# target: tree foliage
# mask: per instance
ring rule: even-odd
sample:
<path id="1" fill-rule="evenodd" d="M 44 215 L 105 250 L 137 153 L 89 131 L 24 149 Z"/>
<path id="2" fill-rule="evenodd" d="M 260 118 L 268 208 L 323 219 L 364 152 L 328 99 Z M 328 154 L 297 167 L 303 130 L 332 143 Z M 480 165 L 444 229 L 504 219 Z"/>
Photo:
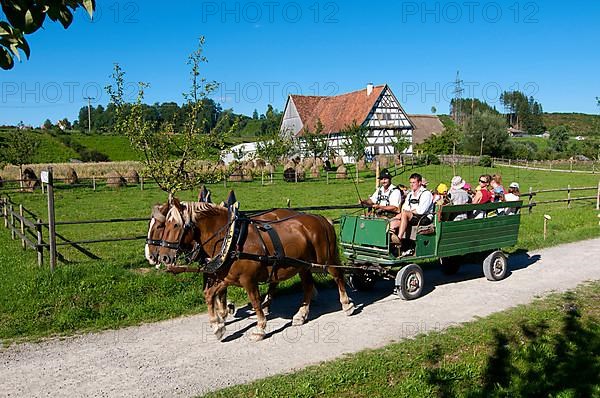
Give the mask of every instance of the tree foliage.
<path id="1" fill-rule="evenodd" d="M 568 127 L 563 125 L 564 126 L 557 126 L 551 129 L 549 139 L 551 149 L 557 152 L 563 152 L 567 149 L 569 138 L 569 131 Z"/>
<path id="2" fill-rule="evenodd" d="M 293 142 L 287 134 L 280 134 L 278 131 L 269 136 L 264 140 L 257 143 L 257 155 L 271 164 L 274 165 L 278 164 L 281 159 L 288 156 L 291 152 L 293 147 Z"/>
<path id="3" fill-rule="evenodd" d="M 498 157 L 507 154 L 510 148 L 509 136 L 504 118 L 502 116 L 487 112 L 476 112 L 467 122 L 465 126 L 465 134 L 464 145 L 467 152 L 474 155 L 479 155 L 483 138 L 483 154 Z"/>
<path id="4" fill-rule="evenodd" d="M 144 112 L 143 102 L 145 89 L 149 87 L 148 83 L 139 82 L 137 100 L 133 103 L 126 103 L 124 96 L 124 79 L 125 73 L 117 63 L 113 75 L 114 84 L 106 88 L 115 109 L 116 130 L 128 137 L 133 147 L 142 155 L 146 173 L 154 179 L 162 190 L 171 194 L 183 189 L 189 189 L 198 183 L 201 176 L 193 172 L 195 162 L 201 159 L 216 160 L 217 155 L 224 146 L 224 133 L 213 130 L 208 133 L 203 133 L 207 120 L 203 109 L 206 97 L 217 88 L 216 84 L 201 77 L 200 68 L 207 61 L 203 53 L 205 39 L 201 36 L 197 49 L 187 58 L 190 66 L 191 86 L 189 93 L 184 93 L 186 112 L 182 133 L 176 136 L 173 131 L 172 124 L 167 122 L 160 124 L 149 118 Z M 171 156 L 173 152 L 180 154 L 176 159 Z"/>
<path id="5" fill-rule="evenodd" d="M 30 164 L 33 160 L 40 143 L 40 140 L 33 134 L 24 134 L 22 131 L 14 130 L 9 132 L 4 141 L 4 147 L 0 149 L 0 163 L 6 163 L 19 166 L 21 176 L 22 174 L 22 166 L 26 164 Z"/>
<path id="6" fill-rule="evenodd" d="M 368 144 L 367 129 L 365 126 L 357 124 L 356 119 L 352 124 L 343 129 L 340 133 L 344 136 L 345 139 L 342 145 L 345 154 L 350 157 L 356 162 L 360 161 L 365 155 L 365 150 Z"/>
<path id="7" fill-rule="evenodd" d="M 92 19 L 96 4 L 95 0 L 0 0 L 0 4 L 7 21 L 0 21 L 0 68 L 7 70 L 14 67 L 14 58 L 21 59 L 21 51 L 25 54 L 26 58 L 30 58 L 30 48 L 25 36 L 35 32 L 42 27 L 46 17 L 55 22 L 59 22 L 66 29 L 70 26 L 73 20 L 73 13 L 80 7 L 86 10 Z"/>
<path id="8" fill-rule="evenodd" d="M 417 145 L 416 149 L 430 155 L 433 154 L 437 155 L 444 154 L 460 153 L 462 150 L 462 143 L 464 139 L 464 135 L 461 128 L 454 124 L 449 124 L 441 134 L 431 136 L 422 143 Z"/>
<path id="9" fill-rule="evenodd" d="M 315 159 L 322 157 L 325 152 L 327 148 L 327 136 L 322 134 L 324 126 L 319 118 L 316 124 L 312 131 L 305 127 L 302 135 L 304 154 Z"/>
<path id="10" fill-rule="evenodd" d="M 506 91 L 501 94 L 500 99 L 508 115 L 510 125 L 518 129 L 522 129 L 531 134 L 536 134 L 543 133 L 545 129 L 542 116 L 543 112 L 542 105 L 533 98 L 532 96 L 528 97 L 523 93 L 519 91 Z"/>

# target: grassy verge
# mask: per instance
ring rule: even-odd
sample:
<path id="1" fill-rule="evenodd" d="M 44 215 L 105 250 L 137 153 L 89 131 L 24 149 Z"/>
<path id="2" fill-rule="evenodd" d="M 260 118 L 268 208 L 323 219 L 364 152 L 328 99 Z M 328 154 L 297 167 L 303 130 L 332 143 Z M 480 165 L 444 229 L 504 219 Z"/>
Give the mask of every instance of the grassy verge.
<path id="1" fill-rule="evenodd" d="M 561 295 L 557 295 L 448 330 L 419 336 L 415 339 L 389 345 L 382 349 L 365 351 L 287 375 L 272 377 L 249 384 L 227 389 L 207 395 L 211 397 L 375 397 L 428 397 L 435 396 L 496 397 L 543 396 L 566 397 L 591 397 L 600 395 L 600 283 L 596 282 Z"/>
<path id="2" fill-rule="evenodd" d="M 204 311 L 204 304 L 201 292 L 201 277 L 197 275 L 166 275 L 149 268 L 144 258 L 142 241 L 97 244 L 86 246 L 91 251 L 102 259 L 91 260 L 75 250 L 61 246 L 60 251 L 70 262 L 60 265 L 52 276 L 46 268 L 37 268 L 35 252 L 23 252 L 17 241 L 11 241 L 7 230 L 0 227 L 0 270 L 3 276 L 0 280 L 0 339 L 7 342 L 53 335 L 67 335 L 83 331 L 114 328 Z M 289 183 L 277 182 L 273 185 L 261 186 L 260 182 L 210 185 L 215 201 L 224 200 L 230 188 L 234 188 L 243 209 L 282 207 L 289 198 L 293 206 L 336 205 L 350 204 L 358 201 L 355 185 L 351 182 L 332 179 L 328 185 L 324 182 Z M 107 218 L 148 217 L 152 204 L 165 201 L 165 194 L 157 189 L 141 190 L 134 186 L 115 191 L 101 187 L 96 191 L 87 188 L 56 189 L 57 220 L 81 220 Z M 591 202 L 574 202 L 570 210 L 565 203 L 535 207 L 532 214 L 523 213 L 518 245 L 514 249 L 532 250 L 552 245 L 600 236 L 597 214 Z M 507 182 L 519 181 L 523 187 L 531 186 L 536 189 L 597 184 L 597 176 L 567 176 L 511 169 L 500 169 Z M 80 240 L 109 237 L 142 236 L 146 234 L 147 222 L 132 223 L 60 226 L 58 232 L 68 238 Z M 46 219 L 46 198 L 40 193 L 11 195 L 14 200 Z M 452 168 L 447 166 L 430 166 L 417 169 L 434 184 L 452 178 Z M 464 167 L 457 171 L 471 182 L 482 173 L 499 170 Z M 364 180 L 357 185 L 362 197 L 372 194 L 374 187 L 373 178 L 363 174 Z M 551 214 L 550 233 L 546 241 L 542 236 L 544 214 Z M 239 289 L 231 289 L 230 296 L 235 302 L 246 302 L 245 293 Z M 183 200 L 195 200 L 197 192 L 184 192 L 180 195 Z M 543 197 L 548 199 L 566 197 L 564 193 L 553 193 Z M 342 211 L 329 211 L 322 214 L 334 218 L 339 217 Z M 291 280 L 283 287 L 291 290 L 297 287 L 296 280 Z M 407 176 L 395 177 L 396 184 L 406 180 Z"/>

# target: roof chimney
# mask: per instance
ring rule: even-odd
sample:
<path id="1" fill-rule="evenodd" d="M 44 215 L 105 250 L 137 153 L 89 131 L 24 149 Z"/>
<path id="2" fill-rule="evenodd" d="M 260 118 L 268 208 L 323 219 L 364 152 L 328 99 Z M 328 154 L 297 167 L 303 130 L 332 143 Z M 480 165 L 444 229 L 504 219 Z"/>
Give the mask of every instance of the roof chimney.
<path id="1" fill-rule="evenodd" d="M 370 96 L 373 91 L 374 87 L 373 83 L 368 83 L 367 86 L 367 96 Z"/>

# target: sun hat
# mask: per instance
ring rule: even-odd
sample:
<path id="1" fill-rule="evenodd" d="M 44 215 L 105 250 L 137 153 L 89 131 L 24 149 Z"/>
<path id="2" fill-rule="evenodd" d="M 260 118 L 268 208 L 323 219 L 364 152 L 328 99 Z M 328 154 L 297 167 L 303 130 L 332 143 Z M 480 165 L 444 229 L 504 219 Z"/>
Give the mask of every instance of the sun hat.
<path id="1" fill-rule="evenodd" d="M 471 190 L 472 187 L 471 186 L 469 183 L 465 183 L 463 187 L 464 190 Z"/>
<path id="2" fill-rule="evenodd" d="M 448 188 L 446 184 L 442 183 L 441 183 L 437 186 L 436 190 L 439 194 L 446 193 L 448 192 Z"/>
<path id="3" fill-rule="evenodd" d="M 464 188 L 466 184 L 464 180 L 460 176 L 456 176 L 452 178 L 451 183 L 451 187 L 454 189 L 460 189 Z"/>
<path id="4" fill-rule="evenodd" d="M 518 183 L 516 182 L 512 182 L 509 186 L 509 188 L 513 188 L 520 189 L 520 187 Z"/>
<path id="5" fill-rule="evenodd" d="M 379 176 L 379 180 L 386 178 L 391 180 L 392 178 L 392 176 L 387 169 L 382 169 Z"/>

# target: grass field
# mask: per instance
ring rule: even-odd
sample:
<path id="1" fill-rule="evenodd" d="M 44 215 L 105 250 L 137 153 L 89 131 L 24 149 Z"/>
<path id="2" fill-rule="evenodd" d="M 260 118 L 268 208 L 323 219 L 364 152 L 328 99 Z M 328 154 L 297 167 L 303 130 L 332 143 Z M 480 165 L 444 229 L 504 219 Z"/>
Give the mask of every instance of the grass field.
<path id="1" fill-rule="evenodd" d="M 375 350 L 368 350 L 290 374 L 273 377 L 209 394 L 208 397 L 430 397 L 599 397 L 600 391 L 600 283 L 596 282 L 567 293 L 550 297 L 441 332 L 434 332 Z"/>
<path id="2" fill-rule="evenodd" d="M 133 150 L 127 137 L 118 135 L 103 135 L 95 134 L 91 135 L 80 133 L 73 133 L 71 136 L 73 140 L 79 143 L 90 150 L 95 150 L 108 156 L 110 161 L 117 161 L 138 160 L 140 156 Z"/>
<path id="3" fill-rule="evenodd" d="M 87 246 L 103 260 L 91 260 L 75 250 L 61 247 L 60 252 L 71 262 L 59 265 L 54 275 L 37 267 L 35 252 L 22 252 L 18 241 L 11 241 L 7 230 L 0 227 L 0 266 L 4 276 L 0 281 L 0 338 L 6 342 L 57 334 L 72 334 L 80 331 L 113 328 L 203 311 L 204 303 L 200 293 L 201 280 L 199 275 L 171 276 L 149 269 L 143 255 L 143 241 L 108 243 Z M 285 183 L 280 181 L 268 186 L 261 186 L 260 182 L 210 185 L 215 202 L 224 200 L 229 189 L 233 187 L 243 210 L 283 207 L 290 198 L 292 206 L 331 205 L 353 204 L 358 202 L 355 185 L 350 181 L 332 180 L 328 186 L 325 182 Z M 149 217 L 152 204 L 166 201 L 166 194 L 156 189 L 141 190 L 134 186 L 115 191 L 100 186 L 98 192 L 85 188 L 56 190 L 56 218 L 62 221 L 130 217 Z M 508 250 L 539 248 L 565 242 L 600 236 L 600 229 L 592 201 L 574 202 L 568 211 L 564 203 L 536 207 L 531 215 L 524 212 L 517 246 Z M 504 174 L 506 186 L 512 181 L 519 181 L 524 192 L 530 186 L 536 189 L 565 187 L 569 183 L 573 186 L 596 186 L 599 177 L 591 175 L 570 175 L 505 168 L 496 170 L 465 166 L 456 171 L 473 184 L 481 173 L 499 171 Z M 57 231 L 68 238 L 77 240 L 108 237 L 143 236 L 147 230 L 147 222 L 67 226 L 60 226 Z M 11 194 L 12 199 L 46 219 L 46 200 L 41 193 L 28 194 Z M 441 181 L 448 183 L 453 171 L 447 166 L 430 166 L 418 169 L 434 186 Z M 362 198 L 372 194 L 375 180 L 365 174 L 358 186 Z M 552 216 L 548 240 L 544 241 L 542 235 L 544 213 Z M 239 302 L 245 300 L 245 294 L 239 289 L 232 289 L 231 297 Z M 565 198 L 566 193 L 551 193 L 537 199 Z M 183 200 L 195 200 L 196 192 L 184 192 L 180 195 Z M 334 218 L 339 217 L 341 211 L 327 211 L 324 215 Z M 296 289 L 296 280 L 291 280 L 283 288 Z M 408 175 L 395 177 L 395 183 L 405 182 Z M 593 192 L 577 193 L 588 197 Z"/>

